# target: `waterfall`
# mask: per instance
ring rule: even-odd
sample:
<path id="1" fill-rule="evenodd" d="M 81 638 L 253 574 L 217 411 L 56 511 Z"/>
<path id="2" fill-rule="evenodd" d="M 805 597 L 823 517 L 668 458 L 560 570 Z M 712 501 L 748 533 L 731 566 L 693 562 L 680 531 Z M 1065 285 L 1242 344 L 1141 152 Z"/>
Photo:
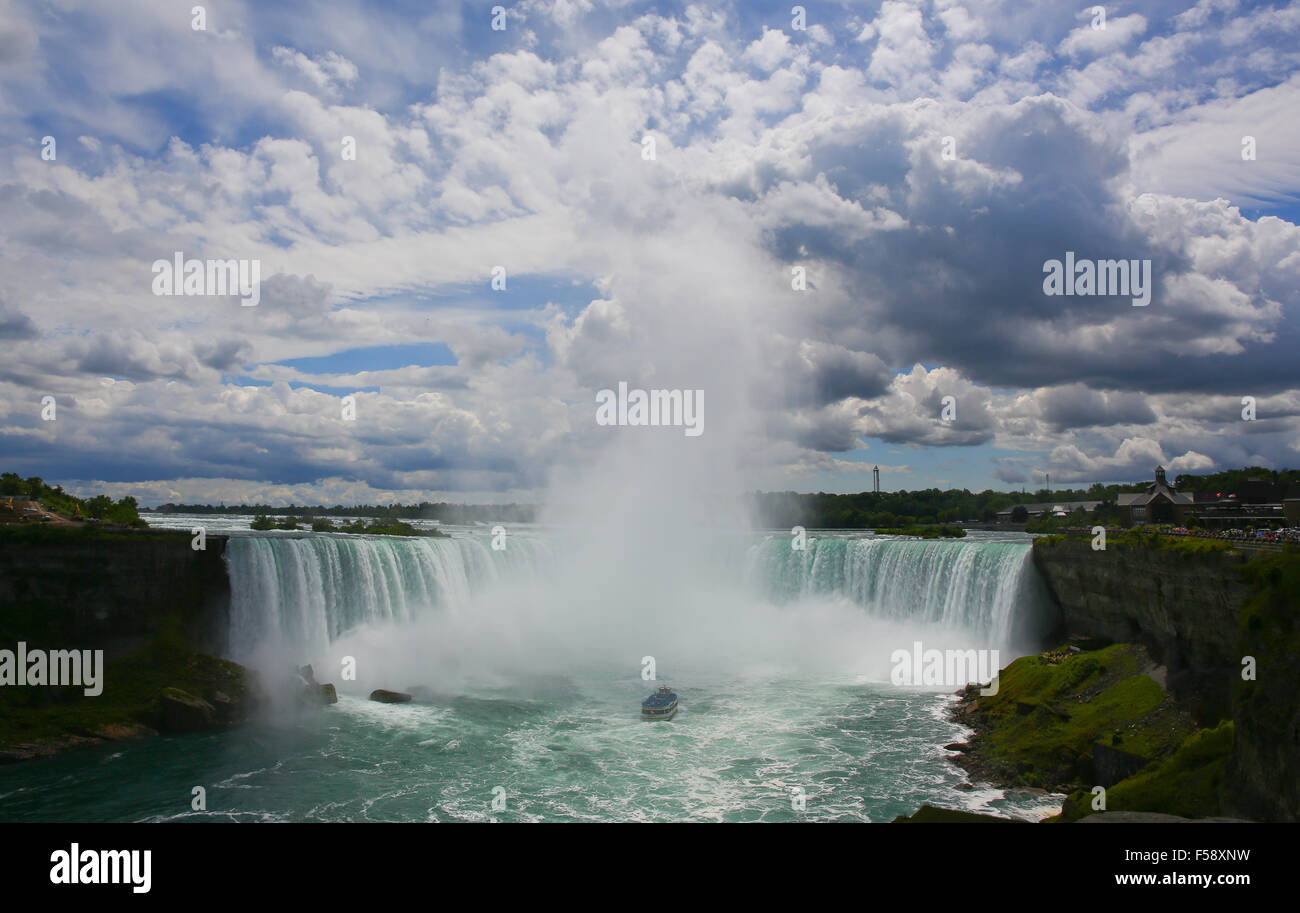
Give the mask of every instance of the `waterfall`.
<path id="1" fill-rule="evenodd" d="M 475 599 L 495 582 L 542 582 L 562 555 L 560 540 L 541 536 L 513 536 L 506 550 L 494 551 L 484 537 L 419 538 L 337 535 L 283 536 L 231 536 L 225 552 L 231 587 L 231 620 L 227 653 L 242 661 L 269 645 L 283 645 L 293 656 L 322 656 L 338 638 L 365 626 L 413 622 L 430 615 L 471 618 L 486 605 Z M 838 598 L 855 604 L 865 616 L 947 630 L 989 648 L 1031 643 L 1051 624 L 1049 601 L 1031 561 L 1028 542 L 952 541 L 827 537 L 810 540 L 805 550 L 793 550 L 789 537 L 774 537 L 722 549 L 713 557 L 750 601 L 781 608 L 811 597 Z M 546 625 L 573 637 L 594 625 L 616 631 L 617 591 L 600 597 L 609 607 L 590 620 L 568 611 L 566 599 L 535 602 L 559 614 Z M 604 583 L 615 591 L 626 583 L 616 574 Z M 678 618 L 674 628 L 689 629 L 689 620 Z M 512 623 L 496 617 L 491 624 Z"/>
<path id="2" fill-rule="evenodd" d="M 1021 542 L 923 540 L 883 538 L 816 538 L 801 550 L 792 549 L 790 537 L 772 537 L 750 547 L 744 572 L 749 585 L 766 598 L 781 603 L 816 595 L 847 598 L 863 608 L 870 615 L 886 619 L 927 623 L 972 635 L 992 645 L 1002 645 L 1019 638 L 1040 636 L 1050 624 L 1048 599 L 1032 563 L 1030 544 Z"/>
<path id="3" fill-rule="evenodd" d="M 304 655 L 317 655 L 340 635 L 366 624 L 412 621 L 427 612 L 464 609 L 481 589 L 498 581 L 536 574 L 552 555 L 546 540 L 514 535 L 504 550 L 494 551 L 486 541 L 475 537 L 413 538 L 325 535 L 303 537 L 231 536 L 224 554 L 231 586 L 231 616 L 228 652 L 233 659 L 244 659 L 269 642 L 289 643 Z"/>

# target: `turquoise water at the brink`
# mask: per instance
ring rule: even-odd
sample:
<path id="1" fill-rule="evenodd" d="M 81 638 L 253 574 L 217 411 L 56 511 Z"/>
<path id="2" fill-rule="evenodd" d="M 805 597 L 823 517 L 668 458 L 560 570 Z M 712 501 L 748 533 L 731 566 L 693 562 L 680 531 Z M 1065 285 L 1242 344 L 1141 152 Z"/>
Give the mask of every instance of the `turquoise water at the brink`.
<path id="1" fill-rule="evenodd" d="M 372 682 L 340 683 L 340 703 L 323 709 L 278 712 L 235 730 L 98 746 L 42 761 L 0 767 L 0 821 L 887 821 L 927 803 L 1033 819 L 1057 812 L 1061 797 L 983 787 L 959 789 L 966 779 L 941 746 L 969 734 L 944 716 L 950 694 L 893 686 L 877 667 L 845 668 L 843 662 L 768 661 L 714 664 L 685 657 L 658 681 L 642 680 L 637 666 L 553 662 L 548 673 L 529 671 L 431 682 L 436 697 L 394 706 L 365 699 Z M 234 596 L 231 655 L 276 637 L 296 643 L 320 664 L 333 646 L 356 652 L 375 631 L 422 657 L 417 623 L 437 624 L 430 643 L 461 637 L 461 657 L 478 643 L 467 633 L 492 607 L 482 597 L 495 583 L 542 570 L 552 559 L 544 541 L 495 557 L 482 541 L 247 537 L 228 548 Z M 907 619 L 1007 650 L 1017 614 L 1033 596 L 1026 542 L 927 542 L 824 537 L 809 553 L 791 556 L 780 540 L 753 541 L 738 558 L 738 589 L 768 619 L 806 612 L 816 642 L 816 605 L 891 624 Z M 664 680 L 678 691 L 682 710 L 672 722 L 642 722 L 638 702 Z M 834 626 L 831 636 L 865 655 L 896 645 L 877 628 Z M 206 790 L 206 810 L 192 808 L 195 786 Z M 383 686 L 404 687 L 411 678 L 404 670 Z"/>

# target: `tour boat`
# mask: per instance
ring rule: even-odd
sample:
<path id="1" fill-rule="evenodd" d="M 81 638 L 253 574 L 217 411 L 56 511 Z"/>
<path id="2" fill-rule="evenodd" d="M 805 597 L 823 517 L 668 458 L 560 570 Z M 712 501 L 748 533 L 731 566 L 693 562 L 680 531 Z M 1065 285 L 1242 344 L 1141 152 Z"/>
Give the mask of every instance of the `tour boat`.
<path id="1" fill-rule="evenodd" d="M 676 714 L 678 710 L 678 698 L 675 692 L 668 686 L 661 686 L 656 693 L 645 699 L 642 703 L 642 718 L 648 720 L 671 720 Z"/>

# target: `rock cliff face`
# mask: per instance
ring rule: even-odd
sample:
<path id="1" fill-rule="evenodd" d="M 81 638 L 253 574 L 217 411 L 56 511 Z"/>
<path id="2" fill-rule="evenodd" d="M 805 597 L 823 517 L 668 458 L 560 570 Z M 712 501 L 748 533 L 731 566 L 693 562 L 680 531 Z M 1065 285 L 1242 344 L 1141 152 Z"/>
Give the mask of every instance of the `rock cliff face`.
<path id="1" fill-rule="evenodd" d="M 1241 813 L 1270 820 L 1300 821 L 1300 555 L 1265 557 L 1246 569 L 1253 588 L 1242 613 L 1243 653 L 1255 662 L 1254 678 L 1237 676 L 1233 707 L 1237 735 L 1230 772 L 1234 782 L 1235 801 Z"/>
<path id="2" fill-rule="evenodd" d="M 1219 719 L 1232 718 L 1235 728 L 1227 801 L 1233 813 L 1265 820 L 1300 821 L 1300 555 L 1227 551 L 1193 554 L 1176 549 L 1124 546 L 1094 552 L 1088 540 L 1038 540 L 1033 551 L 1034 562 L 1060 607 L 1065 634 L 1104 642 L 1143 643 L 1168 669 L 1168 686 L 1202 726 L 1213 726 Z M 1253 658 L 1255 677 L 1243 678 L 1243 657 Z"/>
<path id="3" fill-rule="evenodd" d="M 1037 541 L 1032 557 L 1048 588 L 1061 607 L 1063 626 L 1068 635 L 1111 643 L 1142 643 L 1168 670 L 1168 685 L 1202 725 L 1212 725 L 1230 712 L 1232 687 L 1241 670 L 1240 611 L 1249 588 L 1237 570 L 1249 560 L 1248 555 L 1229 551 L 1192 554 L 1175 550 L 1114 545 L 1104 551 L 1094 551 L 1089 540 Z"/>
<path id="4" fill-rule="evenodd" d="M 230 588 L 223 556 L 226 538 L 209 535 L 204 551 L 193 551 L 188 533 L 62 529 L 33 530 L 0 534 L 0 645 L 10 648 L 20 639 L 32 646 L 63 648 L 104 648 L 112 653 L 132 649 L 160 633 L 180 637 L 192 650 L 219 655 L 224 654 L 229 620 Z"/>

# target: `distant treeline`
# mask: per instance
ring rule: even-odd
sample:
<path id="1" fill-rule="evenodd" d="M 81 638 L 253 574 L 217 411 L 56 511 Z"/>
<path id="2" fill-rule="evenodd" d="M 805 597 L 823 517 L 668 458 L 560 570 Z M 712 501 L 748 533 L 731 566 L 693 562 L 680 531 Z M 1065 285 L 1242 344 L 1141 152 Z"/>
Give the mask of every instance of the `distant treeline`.
<path id="1" fill-rule="evenodd" d="M 1187 475 L 1176 476 L 1174 483 L 1177 490 L 1193 493 L 1237 493 L 1249 483 L 1261 481 L 1278 490 L 1279 496 L 1292 496 L 1286 494 L 1300 488 L 1300 470 L 1272 470 L 1261 467 L 1249 467 L 1241 469 L 1234 469 L 1201 476 Z"/>
<path id="2" fill-rule="evenodd" d="M 1127 513 L 1114 507 L 1119 494 L 1144 490 L 1151 480 L 1125 484 L 1095 484 L 1086 489 L 1043 489 L 1033 492 L 1012 492 L 927 489 L 923 490 L 849 494 L 778 492 L 749 494 L 749 500 L 759 524 L 777 529 L 800 525 L 811 528 L 895 528 L 921 524 L 995 521 L 997 513 L 1020 504 L 1101 501 L 1103 506 L 1092 512 L 1077 511 L 1064 520 L 1044 517 L 1032 522 L 1030 531 L 1048 531 L 1059 526 L 1099 523 L 1113 525 L 1127 522 Z M 1278 491 L 1300 487 L 1300 470 L 1272 470 L 1260 467 L 1248 467 L 1199 476 L 1186 474 L 1175 477 L 1175 488 L 1191 493 L 1235 492 L 1256 480 L 1265 480 Z M 1012 519 L 1022 522 L 1027 518 L 1018 515 Z"/>
<path id="3" fill-rule="evenodd" d="M 448 524 L 471 524 L 477 522 L 535 522 L 538 506 L 525 504 L 483 505 L 455 504 L 444 502 L 423 502 L 409 505 L 297 506 L 276 507 L 268 505 L 220 505 L 167 503 L 156 508 L 157 513 L 220 514 L 297 517 L 307 519 L 329 516 L 359 516 L 381 518 L 395 521 L 411 519 L 437 520 Z"/>
<path id="4" fill-rule="evenodd" d="M 1012 492 L 925 489 L 914 491 L 844 494 L 819 493 L 805 494 L 793 492 L 753 493 L 748 496 L 757 518 L 763 526 L 785 528 L 800 525 L 811 528 L 895 528 L 923 524 L 945 524 L 969 521 L 993 523 L 999 511 L 1021 504 L 1055 501 L 1113 501 L 1120 491 L 1140 490 L 1141 486 L 1095 485 L 1086 490 L 1061 489 L 1022 493 Z"/>

